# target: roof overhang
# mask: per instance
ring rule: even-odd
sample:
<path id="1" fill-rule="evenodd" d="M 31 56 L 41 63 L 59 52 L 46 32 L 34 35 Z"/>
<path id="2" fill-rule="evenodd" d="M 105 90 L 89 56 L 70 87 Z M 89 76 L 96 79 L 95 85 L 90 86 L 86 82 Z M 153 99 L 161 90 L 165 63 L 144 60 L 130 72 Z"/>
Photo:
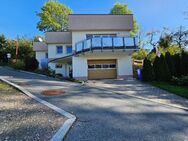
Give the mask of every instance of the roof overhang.
<path id="1" fill-rule="evenodd" d="M 72 33 L 70 32 L 46 32 L 45 36 L 46 40 L 46 43 L 49 44 L 72 44 Z"/>
<path id="2" fill-rule="evenodd" d="M 109 31 L 131 31 L 133 28 L 133 16 L 132 14 L 122 15 L 101 14 L 72 14 L 70 15 L 69 16 L 69 29 L 72 31 Z"/>
<path id="3" fill-rule="evenodd" d="M 58 58 L 49 58 L 49 63 L 71 63 L 72 62 L 72 58 L 73 54 L 70 55 Z"/>

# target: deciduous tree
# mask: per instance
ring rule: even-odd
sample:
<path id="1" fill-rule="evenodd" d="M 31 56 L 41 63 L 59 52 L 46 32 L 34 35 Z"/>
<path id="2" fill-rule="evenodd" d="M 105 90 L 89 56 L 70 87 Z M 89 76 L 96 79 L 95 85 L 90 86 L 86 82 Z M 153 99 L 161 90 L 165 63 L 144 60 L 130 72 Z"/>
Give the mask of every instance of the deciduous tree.
<path id="1" fill-rule="evenodd" d="M 116 3 L 113 7 L 110 12 L 110 14 L 118 15 L 125 14 L 132 14 L 133 13 L 128 7 L 126 4 Z M 130 32 L 131 36 L 136 36 L 137 35 L 139 31 L 139 27 L 137 23 L 136 19 L 134 16 L 133 25 L 133 30 Z"/>
<path id="2" fill-rule="evenodd" d="M 37 28 L 41 31 L 45 31 L 43 32 L 50 31 L 64 31 L 68 29 L 68 15 L 71 14 L 72 14 L 72 10 L 68 7 L 66 5 L 62 4 L 55 0 L 50 0 L 41 8 L 41 12 L 36 15 L 39 16 L 40 20 L 37 25 Z"/>

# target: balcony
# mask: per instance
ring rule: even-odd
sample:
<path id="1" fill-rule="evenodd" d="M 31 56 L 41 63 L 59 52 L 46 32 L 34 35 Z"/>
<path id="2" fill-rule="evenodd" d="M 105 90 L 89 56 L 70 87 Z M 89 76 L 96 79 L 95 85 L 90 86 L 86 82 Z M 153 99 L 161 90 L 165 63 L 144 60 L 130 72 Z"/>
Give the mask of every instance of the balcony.
<path id="1" fill-rule="evenodd" d="M 114 51 L 120 49 L 124 51 L 129 50 L 136 50 L 137 48 L 137 43 L 136 38 L 126 37 L 96 37 L 89 39 L 78 42 L 75 47 L 75 53 L 77 54 L 83 52 L 91 51 L 96 50 L 102 50 L 100 51 L 106 50 L 110 50 Z"/>

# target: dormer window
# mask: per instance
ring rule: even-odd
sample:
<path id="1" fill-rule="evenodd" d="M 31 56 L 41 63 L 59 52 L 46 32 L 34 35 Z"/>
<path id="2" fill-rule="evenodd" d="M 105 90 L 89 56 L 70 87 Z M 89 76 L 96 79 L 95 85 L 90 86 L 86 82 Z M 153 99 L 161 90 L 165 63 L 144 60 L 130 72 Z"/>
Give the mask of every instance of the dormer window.
<path id="1" fill-rule="evenodd" d="M 56 53 L 58 54 L 62 54 L 63 52 L 63 46 L 56 46 Z"/>

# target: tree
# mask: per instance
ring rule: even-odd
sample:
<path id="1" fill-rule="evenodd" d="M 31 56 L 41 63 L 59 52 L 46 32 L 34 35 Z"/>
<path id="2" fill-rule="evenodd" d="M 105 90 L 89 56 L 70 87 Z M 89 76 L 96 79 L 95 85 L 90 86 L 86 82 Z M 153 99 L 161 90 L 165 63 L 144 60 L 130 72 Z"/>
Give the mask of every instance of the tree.
<path id="1" fill-rule="evenodd" d="M 186 46 L 187 44 L 188 46 L 188 30 L 184 30 L 182 26 L 180 26 L 178 31 L 172 34 L 172 38 L 175 43 L 181 48 Z"/>
<path id="2" fill-rule="evenodd" d="M 168 34 L 165 35 L 160 37 L 159 42 L 159 46 L 163 48 L 167 48 L 170 47 L 170 46 L 172 42 L 172 36 L 170 35 L 166 35 Z"/>
<path id="3" fill-rule="evenodd" d="M 144 59 L 143 72 L 143 81 L 153 81 L 155 78 L 155 76 L 153 68 L 151 61 L 146 58 Z"/>
<path id="4" fill-rule="evenodd" d="M 59 3 L 58 1 L 54 0 L 50 0 L 41 8 L 41 12 L 36 15 L 39 16 L 40 20 L 37 25 L 37 28 L 41 31 L 45 31 L 43 32 L 50 31 L 64 31 L 68 29 L 68 15 L 71 14 L 72 14 L 72 10 L 68 7 L 65 5 Z"/>
<path id="5" fill-rule="evenodd" d="M 173 58 L 175 56 L 172 55 L 168 52 L 166 52 L 165 57 L 166 62 L 168 66 L 170 73 L 171 76 L 175 76 L 176 72 L 176 68 Z"/>
<path id="6" fill-rule="evenodd" d="M 188 52 L 182 51 L 181 56 L 181 61 L 180 64 L 181 62 L 180 67 L 181 75 L 188 75 Z"/>
<path id="7" fill-rule="evenodd" d="M 158 34 L 160 31 L 158 30 L 152 30 L 152 31 L 147 33 L 146 36 L 148 36 L 148 44 L 152 46 L 155 51 L 156 46 L 158 45 L 158 41 L 155 40 L 157 39 L 155 39 Z"/>
<path id="8" fill-rule="evenodd" d="M 0 36 L 0 62 L 4 62 L 6 57 L 5 50 L 6 45 L 7 41 L 6 42 L 6 38 L 3 34 L 1 35 Z"/>
<path id="9" fill-rule="evenodd" d="M 140 59 L 138 60 L 145 59 L 147 57 L 148 53 L 148 51 L 146 49 L 142 48 L 140 49 L 139 50 L 139 51 L 133 53 L 132 57 L 135 59 Z"/>
<path id="10" fill-rule="evenodd" d="M 158 81 L 169 81 L 171 78 L 170 72 L 166 61 L 163 55 L 162 55 L 159 57 L 157 56 L 154 61 L 153 65 L 155 74 L 155 79 Z"/>
<path id="11" fill-rule="evenodd" d="M 110 12 L 110 14 L 118 15 L 125 14 L 132 14 L 132 13 L 131 9 L 130 11 L 127 5 L 125 4 L 118 3 L 114 5 Z M 137 22 L 135 18 L 133 20 L 133 28 L 131 32 L 130 31 L 131 36 L 136 36 L 138 34 L 139 28 L 137 24 Z"/>

